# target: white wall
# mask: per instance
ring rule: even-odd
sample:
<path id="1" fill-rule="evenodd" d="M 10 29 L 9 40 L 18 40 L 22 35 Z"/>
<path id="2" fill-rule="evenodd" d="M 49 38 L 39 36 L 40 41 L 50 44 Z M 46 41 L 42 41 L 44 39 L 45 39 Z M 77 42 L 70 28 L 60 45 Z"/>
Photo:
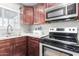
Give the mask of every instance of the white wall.
<path id="1" fill-rule="evenodd" d="M 45 32 L 43 33 L 48 35 L 49 33 L 49 28 L 60 27 L 77 27 L 78 29 L 78 40 L 79 38 L 79 21 L 65 21 L 63 22 L 55 22 L 43 24 L 44 25 L 33 25 L 33 29 L 32 27 L 33 31 L 36 27 L 40 27 L 41 26 L 42 28 L 42 30 L 40 31 Z"/>
<path id="2" fill-rule="evenodd" d="M 0 6 L 6 8 L 19 12 L 20 5 L 17 3 L 18 4 L 14 3 L 0 3 Z"/>
<path id="3" fill-rule="evenodd" d="M 25 24 L 21 24 L 21 31 L 24 33 L 32 33 L 32 25 Z"/>

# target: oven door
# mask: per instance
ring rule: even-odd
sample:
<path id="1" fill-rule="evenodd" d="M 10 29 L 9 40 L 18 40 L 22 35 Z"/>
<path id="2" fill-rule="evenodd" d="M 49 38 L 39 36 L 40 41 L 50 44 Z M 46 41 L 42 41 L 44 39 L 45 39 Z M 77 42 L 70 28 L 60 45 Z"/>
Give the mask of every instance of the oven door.
<path id="1" fill-rule="evenodd" d="M 44 45 L 41 43 L 41 47 L 40 51 L 41 49 L 40 54 L 42 56 L 74 56 L 72 54 L 62 51 L 52 48 L 48 46 Z"/>

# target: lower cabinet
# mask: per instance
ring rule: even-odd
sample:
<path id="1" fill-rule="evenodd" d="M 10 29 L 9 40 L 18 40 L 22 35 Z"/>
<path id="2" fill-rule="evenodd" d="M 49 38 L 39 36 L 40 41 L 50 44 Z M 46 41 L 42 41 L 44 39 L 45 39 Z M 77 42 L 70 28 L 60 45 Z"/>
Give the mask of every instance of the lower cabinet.
<path id="1" fill-rule="evenodd" d="M 10 56 L 11 54 L 11 49 L 10 40 L 6 39 L 8 40 L 0 40 L 0 56 Z"/>
<path id="2" fill-rule="evenodd" d="M 28 49 L 28 55 L 31 56 L 39 56 L 39 52 L 38 47 L 34 46 L 36 47 L 32 46 L 29 46 Z"/>
<path id="3" fill-rule="evenodd" d="M 29 37 L 28 40 L 28 55 L 31 56 L 39 56 L 39 39 L 31 37 Z"/>
<path id="4" fill-rule="evenodd" d="M 14 42 L 14 49 L 13 47 L 14 51 L 14 56 L 26 56 L 26 44 L 27 46 L 26 41 L 26 37 L 18 37 L 20 38 L 16 38 Z"/>
<path id="5" fill-rule="evenodd" d="M 0 40 L 0 56 L 39 56 L 39 39 L 31 37 L 27 37 L 25 36 L 23 37 L 14 38 L 10 39 Z"/>
<path id="6" fill-rule="evenodd" d="M 26 56 L 26 47 L 22 45 L 23 46 L 18 46 L 14 48 L 14 56 Z"/>

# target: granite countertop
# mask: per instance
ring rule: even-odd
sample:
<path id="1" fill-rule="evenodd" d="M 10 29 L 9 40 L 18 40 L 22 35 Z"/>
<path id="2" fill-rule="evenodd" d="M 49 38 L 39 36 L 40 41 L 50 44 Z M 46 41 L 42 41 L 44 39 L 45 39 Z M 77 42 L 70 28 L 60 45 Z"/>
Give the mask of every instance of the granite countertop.
<path id="1" fill-rule="evenodd" d="M 40 38 L 44 36 L 46 36 L 46 34 L 42 35 L 35 34 L 31 33 L 23 33 L 19 35 L 5 36 L 1 36 L 0 39 L 1 40 L 13 38 L 25 36 L 29 36 L 33 37 Z"/>

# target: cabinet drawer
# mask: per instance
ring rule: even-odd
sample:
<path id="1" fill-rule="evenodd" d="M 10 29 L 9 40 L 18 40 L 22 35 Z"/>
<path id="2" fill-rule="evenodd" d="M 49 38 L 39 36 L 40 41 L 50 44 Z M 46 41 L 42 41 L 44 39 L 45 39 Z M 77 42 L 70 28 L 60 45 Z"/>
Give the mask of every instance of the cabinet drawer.
<path id="1" fill-rule="evenodd" d="M 4 43 L 0 44 L 0 48 L 8 46 L 10 46 L 10 43 L 6 42 L 8 43 Z"/>
<path id="2" fill-rule="evenodd" d="M 26 45 L 26 43 L 22 42 L 18 43 L 16 43 L 15 46 Z"/>
<path id="3" fill-rule="evenodd" d="M 30 37 L 31 40 L 35 41 L 39 41 L 39 38 Z"/>
<path id="4" fill-rule="evenodd" d="M 6 39 L 8 40 L 0 40 L 0 48 L 10 46 L 10 40 Z"/>
<path id="5" fill-rule="evenodd" d="M 31 36 L 28 40 L 28 41 L 39 42 L 39 39 L 37 38 L 33 38 Z"/>
<path id="6" fill-rule="evenodd" d="M 29 40 L 29 44 L 31 42 L 37 44 L 40 42 L 36 41 Z"/>
<path id="7" fill-rule="evenodd" d="M 15 49 L 17 51 L 21 51 L 19 50 L 25 51 L 26 50 L 26 46 L 24 45 L 19 45 L 21 46 L 16 46 Z"/>
<path id="8" fill-rule="evenodd" d="M 39 42 L 29 41 L 28 44 L 30 46 L 38 46 L 39 44 Z"/>
<path id="9" fill-rule="evenodd" d="M 39 43 L 39 41 L 33 40 L 32 39 L 28 41 L 30 42 L 35 43 L 37 43 L 35 44 Z"/>
<path id="10" fill-rule="evenodd" d="M 14 41 L 17 42 L 25 41 L 27 40 L 22 38 L 18 38 Z"/>
<path id="11" fill-rule="evenodd" d="M 8 39 L 4 40 L 0 40 L 0 44 L 2 43 L 6 43 L 11 41 Z"/>
<path id="12" fill-rule="evenodd" d="M 15 45 L 17 43 L 21 44 L 19 43 L 26 43 L 26 40 L 22 41 L 15 41 Z"/>

